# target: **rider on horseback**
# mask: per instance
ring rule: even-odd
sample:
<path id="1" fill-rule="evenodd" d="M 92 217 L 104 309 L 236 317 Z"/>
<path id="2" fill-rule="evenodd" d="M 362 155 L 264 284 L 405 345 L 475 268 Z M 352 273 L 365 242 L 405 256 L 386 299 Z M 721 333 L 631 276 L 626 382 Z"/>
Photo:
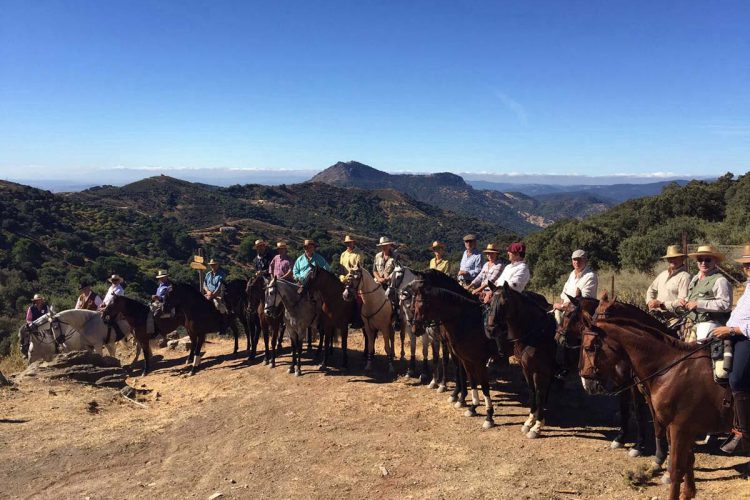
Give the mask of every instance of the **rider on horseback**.
<path id="1" fill-rule="evenodd" d="M 124 295 L 123 278 L 116 274 L 114 274 L 107 280 L 111 285 L 106 293 L 104 298 L 100 307 L 101 308 L 105 307 L 111 303 L 115 295 Z"/>
<path id="2" fill-rule="evenodd" d="M 272 259 L 268 251 L 268 245 L 266 241 L 260 239 L 255 241 L 256 256 L 254 259 L 252 264 L 256 271 L 256 273 L 266 273 L 268 270 Z"/>
<path id="3" fill-rule="evenodd" d="M 224 303 L 223 298 L 224 287 L 223 285 L 227 275 L 226 271 L 220 268 L 219 263 L 213 258 L 208 262 L 211 270 L 205 274 L 203 290 L 206 299 L 211 300 L 218 311 L 222 314 L 228 314 L 228 311 Z"/>
<path id="4" fill-rule="evenodd" d="M 273 257 L 268 267 L 268 272 L 271 277 L 286 279 L 292 278 L 292 269 L 293 263 L 287 252 L 287 246 L 285 242 L 278 241 L 276 245 L 277 251 L 277 255 Z"/>
<path id="5" fill-rule="evenodd" d="M 466 234 L 463 239 L 465 247 L 465 251 L 463 252 L 460 264 L 460 268 L 457 277 L 460 284 L 465 285 L 472 282 L 472 281 L 479 273 L 482 267 L 482 259 L 481 254 L 478 250 L 476 236 L 472 234 Z"/>
<path id="6" fill-rule="evenodd" d="M 346 283 L 347 277 L 350 272 L 356 268 L 364 266 L 364 254 L 356 248 L 356 240 L 349 235 L 346 235 L 343 242 L 347 247 L 345 251 L 341 253 L 339 263 L 346 273 L 338 276 L 342 283 Z"/>
<path id="7" fill-rule="evenodd" d="M 102 298 L 91 288 L 91 284 L 87 282 L 81 282 L 79 285 L 80 294 L 75 305 L 75 309 L 83 309 L 95 311 L 99 309 L 103 302 Z"/>
<path id="8" fill-rule="evenodd" d="M 705 339 L 714 328 L 723 325 L 727 321 L 732 304 L 732 293 L 731 286 L 728 281 L 720 272 L 718 265 L 725 257 L 712 245 L 701 245 L 696 252 L 688 255 L 698 261 L 699 274 L 690 281 L 687 298 L 679 300 L 680 306 L 690 312 L 688 317 L 695 323 L 686 334 L 684 341 L 692 342 Z"/>
<path id="9" fill-rule="evenodd" d="M 668 262 L 668 268 L 660 273 L 648 288 L 646 294 L 646 304 L 650 312 L 668 321 L 676 319 L 675 309 L 680 307 L 680 301 L 688 296 L 688 288 L 692 277 L 686 269 L 685 262 L 686 254 L 681 253 L 677 245 L 670 245 L 662 258 Z"/>
<path id="10" fill-rule="evenodd" d="M 384 236 L 379 239 L 379 243 L 376 246 L 382 250 L 375 255 L 373 267 L 373 279 L 386 290 L 391 280 L 391 276 L 396 266 L 396 259 L 393 253 L 393 249 L 396 243 Z M 398 299 L 394 289 L 389 297 L 391 302 L 393 314 L 394 326 L 396 330 L 400 330 L 400 317 L 398 313 Z"/>
<path id="11" fill-rule="evenodd" d="M 450 275 L 451 271 L 451 266 L 449 261 L 444 258 L 445 245 L 439 241 L 434 241 L 429 249 L 434 252 L 434 257 L 430 261 L 429 265 L 429 269 L 434 269 L 444 273 Z"/>
<path id="12" fill-rule="evenodd" d="M 735 423 L 732 436 L 721 448 L 725 453 L 745 452 L 750 451 L 750 244 L 744 246 L 743 255 L 735 261 L 741 264 L 747 279 L 746 289 L 737 304 L 725 326 L 721 326 L 713 329 L 712 336 L 719 338 L 726 338 L 730 337 L 736 340 L 734 347 L 732 370 L 729 377 L 729 384 L 733 394 L 735 417 Z"/>
<path id="13" fill-rule="evenodd" d="M 486 254 L 488 260 L 483 266 L 481 270 L 466 288 L 474 295 L 482 296 L 484 303 L 488 303 L 491 296 L 491 292 L 483 295 L 488 284 L 495 281 L 500 275 L 504 267 L 504 261 L 498 259 L 499 249 L 491 242 L 482 253 Z"/>

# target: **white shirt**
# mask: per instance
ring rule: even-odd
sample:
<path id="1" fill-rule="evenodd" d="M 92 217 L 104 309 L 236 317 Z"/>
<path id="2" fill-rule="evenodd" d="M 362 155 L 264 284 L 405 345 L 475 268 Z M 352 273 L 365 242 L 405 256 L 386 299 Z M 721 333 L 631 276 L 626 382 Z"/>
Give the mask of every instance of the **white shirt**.
<path id="1" fill-rule="evenodd" d="M 588 265 L 582 272 L 579 278 L 576 278 L 575 269 L 571 272 L 560 296 L 562 297 L 563 304 L 567 304 L 569 300 L 567 295 L 574 297 L 577 295 L 577 290 L 580 290 L 582 297 L 589 298 L 596 298 L 598 283 L 598 279 L 596 274 Z"/>
<path id="2" fill-rule="evenodd" d="M 115 284 L 112 284 L 109 288 L 103 300 L 103 305 L 108 305 L 113 301 L 114 296 L 119 295 L 124 295 L 124 290 L 123 286 L 119 283 Z"/>
<path id="3" fill-rule="evenodd" d="M 499 277 L 495 282 L 495 285 L 499 287 L 506 283 L 515 290 L 519 292 L 523 292 L 531 277 L 527 264 L 523 260 L 508 264 L 504 269 Z"/>

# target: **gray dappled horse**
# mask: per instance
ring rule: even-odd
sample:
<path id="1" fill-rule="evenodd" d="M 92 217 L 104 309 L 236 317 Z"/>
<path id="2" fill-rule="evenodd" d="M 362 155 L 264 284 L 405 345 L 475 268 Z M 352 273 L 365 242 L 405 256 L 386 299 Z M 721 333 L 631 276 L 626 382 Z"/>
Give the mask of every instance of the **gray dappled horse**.
<path id="1" fill-rule="evenodd" d="M 292 346 L 292 362 L 288 372 L 297 376 L 301 376 L 301 357 L 304 340 L 307 334 L 308 328 L 317 328 L 317 320 L 320 314 L 322 299 L 318 292 L 312 293 L 302 292 L 299 284 L 280 278 L 273 277 L 266 287 L 264 313 L 270 316 L 274 315 L 279 305 L 283 304 L 285 311 L 286 331 L 289 336 Z"/>
<path id="2" fill-rule="evenodd" d="M 99 312 L 80 309 L 71 309 L 57 313 L 51 312 L 44 315 L 32 323 L 21 327 L 18 332 L 22 347 L 28 345 L 26 356 L 29 363 L 39 360 L 50 361 L 59 351 L 68 351 L 91 350 L 100 354 L 105 346 L 110 356 L 115 357 L 115 346 L 117 334 L 103 320 Z M 129 325 L 123 321 L 118 321 L 118 325 L 122 333 L 129 332 Z"/>

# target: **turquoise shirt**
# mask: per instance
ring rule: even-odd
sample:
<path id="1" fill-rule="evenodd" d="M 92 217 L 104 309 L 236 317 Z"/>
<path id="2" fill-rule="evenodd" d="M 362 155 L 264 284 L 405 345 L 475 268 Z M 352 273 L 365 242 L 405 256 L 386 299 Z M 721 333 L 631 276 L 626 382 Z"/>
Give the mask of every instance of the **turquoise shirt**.
<path id="1" fill-rule="evenodd" d="M 328 264 L 322 256 L 316 252 L 310 259 L 304 253 L 297 258 L 293 268 L 293 275 L 296 281 L 303 282 L 312 268 L 310 261 L 312 261 L 314 265 L 318 266 L 330 272 L 330 268 Z"/>
<path id="2" fill-rule="evenodd" d="M 208 271 L 205 276 L 204 281 L 204 285 L 211 293 L 215 292 L 220 286 L 225 278 L 227 273 L 223 269 L 219 268 L 215 274 L 213 271 Z"/>

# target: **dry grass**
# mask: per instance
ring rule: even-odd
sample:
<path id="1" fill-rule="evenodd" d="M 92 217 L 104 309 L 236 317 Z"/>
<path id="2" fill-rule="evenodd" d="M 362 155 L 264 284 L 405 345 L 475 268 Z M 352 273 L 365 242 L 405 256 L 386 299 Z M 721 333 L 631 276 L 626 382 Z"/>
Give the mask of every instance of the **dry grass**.
<path id="1" fill-rule="evenodd" d="M 0 357 L 0 370 L 3 374 L 8 375 L 22 371 L 26 366 L 26 362 L 20 352 L 18 345 L 14 345 L 9 356 L 4 357 Z"/>

